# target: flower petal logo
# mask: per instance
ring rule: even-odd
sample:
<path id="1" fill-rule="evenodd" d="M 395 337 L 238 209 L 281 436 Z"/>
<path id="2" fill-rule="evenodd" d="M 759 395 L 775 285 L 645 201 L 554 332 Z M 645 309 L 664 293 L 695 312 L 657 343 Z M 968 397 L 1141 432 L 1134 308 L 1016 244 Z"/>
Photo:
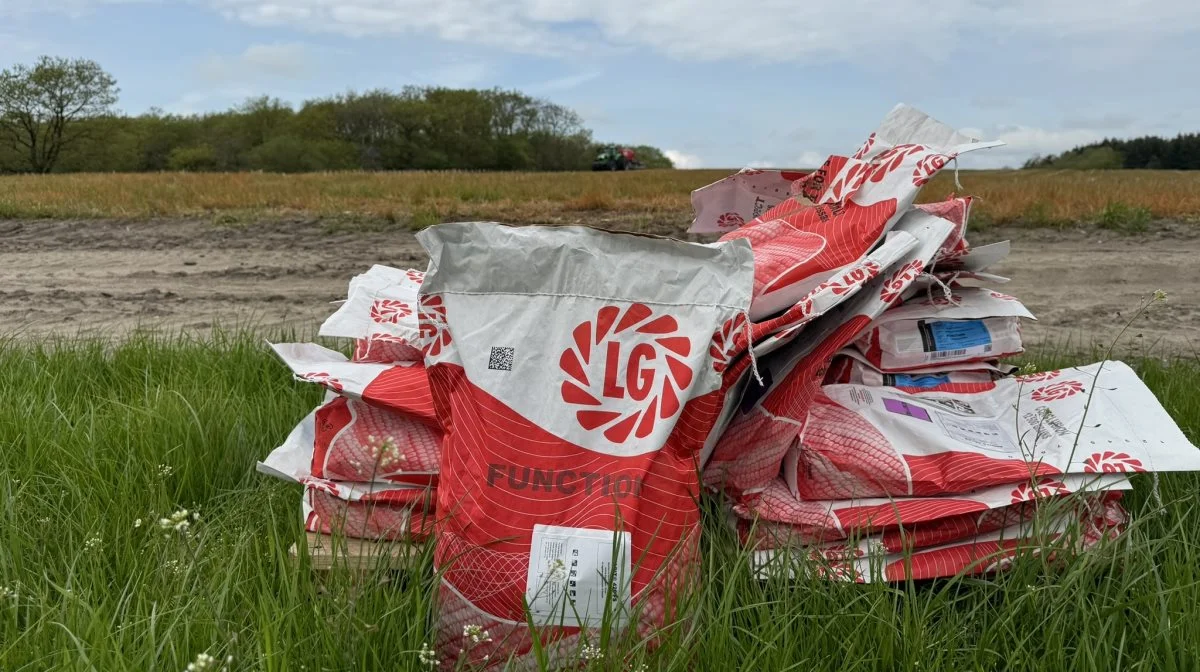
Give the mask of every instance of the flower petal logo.
<path id="1" fill-rule="evenodd" d="M 1034 485 L 1028 482 L 1022 483 L 1011 492 L 1011 502 L 1015 504 L 1036 499 L 1040 499 L 1070 494 L 1070 490 L 1063 482 L 1051 479 L 1046 479 Z"/>
<path id="2" fill-rule="evenodd" d="M 1056 371 L 1037 372 L 1016 377 L 1020 382 L 1027 383 L 1041 382 L 1054 379 L 1061 375 L 1061 371 L 1054 370 Z"/>
<path id="3" fill-rule="evenodd" d="M 875 183 L 882 182 L 888 174 L 898 169 L 905 159 L 914 154 L 924 151 L 924 147 L 920 145 L 904 144 L 895 146 L 876 157 L 877 166 L 870 176 L 870 180 Z"/>
<path id="4" fill-rule="evenodd" d="M 866 181 L 873 167 L 870 163 L 856 162 L 849 167 L 844 173 L 837 177 L 830 188 L 828 201 L 838 202 L 843 200 L 858 191 Z"/>
<path id="5" fill-rule="evenodd" d="M 739 314 L 729 320 L 714 333 L 709 350 L 714 371 L 718 373 L 723 373 L 738 348 L 737 337 L 738 333 L 745 330 L 746 320 L 744 314 Z"/>
<path id="6" fill-rule="evenodd" d="M 744 218 L 739 214 L 735 212 L 727 212 L 720 215 L 716 221 L 716 227 L 723 229 L 732 229 L 744 225 Z"/>
<path id="7" fill-rule="evenodd" d="M 425 274 L 426 273 L 411 269 L 406 272 L 406 277 L 410 280 L 416 284 L 421 285 L 425 277 Z"/>
<path id="8" fill-rule="evenodd" d="M 1103 451 L 1092 455 L 1084 461 L 1084 473 L 1110 473 L 1133 472 L 1144 472 L 1145 469 L 1141 461 L 1123 452 Z"/>
<path id="9" fill-rule="evenodd" d="M 919 275 L 924 267 L 924 260 L 913 260 L 897 271 L 884 283 L 881 294 L 881 300 L 886 304 L 891 304 L 897 301 L 903 292 Z"/>
<path id="10" fill-rule="evenodd" d="M 858 160 L 863 158 L 874 147 L 876 140 L 876 133 L 872 132 L 868 137 L 864 144 L 855 152 L 852 158 Z"/>
<path id="11" fill-rule="evenodd" d="M 1034 401 L 1040 401 L 1044 402 L 1062 400 L 1084 391 L 1084 386 L 1080 381 L 1068 380 L 1040 387 L 1036 389 L 1032 392 L 1031 397 Z"/>
<path id="12" fill-rule="evenodd" d="M 370 311 L 370 317 L 376 323 L 382 323 L 395 324 L 399 323 L 402 319 L 412 315 L 413 311 L 411 305 L 403 301 L 392 299 L 378 299 L 373 302 Z"/>
<path id="13" fill-rule="evenodd" d="M 565 376 L 561 388 L 561 397 L 567 404 L 584 407 L 576 411 L 576 420 L 587 431 L 603 430 L 605 438 L 618 445 L 633 437 L 643 439 L 651 435 L 657 422 L 671 418 L 682 408 L 681 393 L 692 385 L 694 374 L 686 360 L 693 350 L 690 339 L 682 334 L 676 319 L 669 315 L 655 315 L 647 305 L 634 303 L 623 310 L 613 305 L 601 308 L 594 319 L 581 323 L 572 331 L 573 345 L 562 352 L 559 365 Z"/>
<path id="14" fill-rule="evenodd" d="M 989 294 L 991 297 L 999 300 L 1010 301 L 1017 301 L 1016 297 L 1002 293 L 994 291 L 990 291 Z"/>
<path id="15" fill-rule="evenodd" d="M 450 344 L 452 340 L 448 327 L 446 309 L 441 296 L 426 296 L 421 298 L 419 317 L 419 333 L 422 347 L 426 355 L 433 356 L 440 354 L 443 349 Z"/>
<path id="16" fill-rule="evenodd" d="M 952 157 L 939 154 L 931 154 L 924 157 L 918 161 L 912 176 L 914 186 L 920 187 L 926 184 L 937 172 L 941 170 Z"/>
<path id="17" fill-rule="evenodd" d="M 305 380 L 316 383 L 321 384 L 335 392 L 342 392 L 344 388 L 338 379 L 334 378 L 327 372 L 310 372 L 301 375 L 300 377 Z"/>

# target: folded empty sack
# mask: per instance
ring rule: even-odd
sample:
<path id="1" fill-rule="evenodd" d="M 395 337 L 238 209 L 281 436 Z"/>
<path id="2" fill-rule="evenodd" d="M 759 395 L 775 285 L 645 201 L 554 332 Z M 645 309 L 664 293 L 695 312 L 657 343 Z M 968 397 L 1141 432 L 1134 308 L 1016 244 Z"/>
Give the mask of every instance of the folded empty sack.
<path id="1" fill-rule="evenodd" d="M 874 367 L 884 372 L 901 372 L 928 367 L 933 364 L 953 362 L 982 362 L 1016 355 L 1023 352 L 1020 319 L 1033 319 L 1033 315 L 1015 298 L 983 288 L 961 287 L 947 295 L 935 287 L 932 295 L 919 295 L 886 312 L 874 321 L 869 330 L 856 340 L 855 346 Z"/>

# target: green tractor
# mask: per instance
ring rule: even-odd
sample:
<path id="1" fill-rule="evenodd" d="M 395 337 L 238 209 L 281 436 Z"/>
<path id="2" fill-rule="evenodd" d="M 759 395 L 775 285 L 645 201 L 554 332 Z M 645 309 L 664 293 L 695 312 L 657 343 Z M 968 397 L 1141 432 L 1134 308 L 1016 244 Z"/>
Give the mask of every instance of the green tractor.
<path id="1" fill-rule="evenodd" d="M 637 160 L 633 149 L 611 145 L 601 148 L 592 164 L 592 171 L 611 171 L 640 169 L 644 166 Z"/>

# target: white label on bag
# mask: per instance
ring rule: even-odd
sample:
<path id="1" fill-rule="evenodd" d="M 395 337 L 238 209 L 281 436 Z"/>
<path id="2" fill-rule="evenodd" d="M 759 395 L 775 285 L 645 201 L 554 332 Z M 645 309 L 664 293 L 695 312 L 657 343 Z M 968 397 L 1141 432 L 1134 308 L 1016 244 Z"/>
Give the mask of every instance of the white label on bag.
<path id="1" fill-rule="evenodd" d="M 611 612 L 615 623 L 628 616 L 630 602 L 631 560 L 631 533 L 536 524 L 533 528 L 526 593 L 526 601 L 532 614 L 545 624 L 594 627 L 600 626 L 610 594 L 615 597 Z"/>
<path id="2" fill-rule="evenodd" d="M 980 449 L 992 452 L 1001 452 L 1007 455 L 1011 453 L 1013 443 L 999 423 L 991 420 L 970 418 L 966 418 L 943 412 L 935 412 L 935 418 L 947 436 Z"/>

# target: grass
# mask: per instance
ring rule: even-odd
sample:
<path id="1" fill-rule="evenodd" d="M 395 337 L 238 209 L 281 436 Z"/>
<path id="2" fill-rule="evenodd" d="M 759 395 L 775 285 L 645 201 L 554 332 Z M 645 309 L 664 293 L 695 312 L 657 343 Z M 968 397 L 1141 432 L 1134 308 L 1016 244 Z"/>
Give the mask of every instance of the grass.
<path id="1" fill-rule="evenodd" d="M 229 670 L 421 670 L 417 652 L 431 637 L 431 583 L 428 552 L 417 576 L 375 575 L 357 589 L 341 571 L 321 580 L 286 550 L 301 534 L 298 487 L 256 475 L 253 468 L 321 396 L 315 387 L 294 382 L 268 353 L 259 335 L 219 335 L 202 340 L 137 335 L 119 343 L 65 341 L 58 343 L 0 342 L 0 577 L 0 670 L 182 671 L 201 653 L 234 658 Z M 666 632 L 664 647 L 650 653 L 626 642 L 613 643 L 588 669 L 622 671 L 644 664 L 648 670 L 1189 670 L 1200 657 L 1200 524 L 1196 475 L 1164 475 L 1160 489 L 1167 510 L 1158 513 L 1142 476 L 1128 502 L 1136 520 L 1123 542 L 1082 557 L 1057 570 L 1030 558 L 994 580 L 960 579 L 921 585 L 846 585 L 804 580 L 788 584 L 753 581 L 743 555 L 717 516 L 707 516 L 701 588 L 683 604 L 691 620 Z M 1192 441 L 1200 437 L 1200 361 L 1147 359 L 1135 364 Z M 161 533 L 154 521 L 180 508 L 201 512 L 189 540 Z"/>
<path id="2" fill-rule="evenodd" d="M 498 173 L 430 172 L 382 173 L 351 172 L 291 175 L 253 173 L 215 174 L 202 173 L 25 175 L 0 177 L 0 218 L 34 219 L 204 217 L 229 223 L 271 217 L 306 217 L 380 221 L 416 229 L 441 221 L 481 218 L 512 222 L 555 223 L 610 213 L 661 228 L 682 230 L 691 219 L 690 191 L 730 174 L 731 170 L 659 170 L 624 173 Z M 1035 170 L 1029 171 L 964 171 L 959 175 L 967 193 L 980 197 L 972 217 L 976 227 L 991 224 L 1063 226 L 1097 221 L 1111 228 L 1129 228 L 1123 223 L 1113 227 L 1113 219 L 1194 219 L 1200 216 L 1200 172 Z M 952 174 L 943 173 L 923 190 L 921 200 L 939 200 L 955 190 Z"/>

